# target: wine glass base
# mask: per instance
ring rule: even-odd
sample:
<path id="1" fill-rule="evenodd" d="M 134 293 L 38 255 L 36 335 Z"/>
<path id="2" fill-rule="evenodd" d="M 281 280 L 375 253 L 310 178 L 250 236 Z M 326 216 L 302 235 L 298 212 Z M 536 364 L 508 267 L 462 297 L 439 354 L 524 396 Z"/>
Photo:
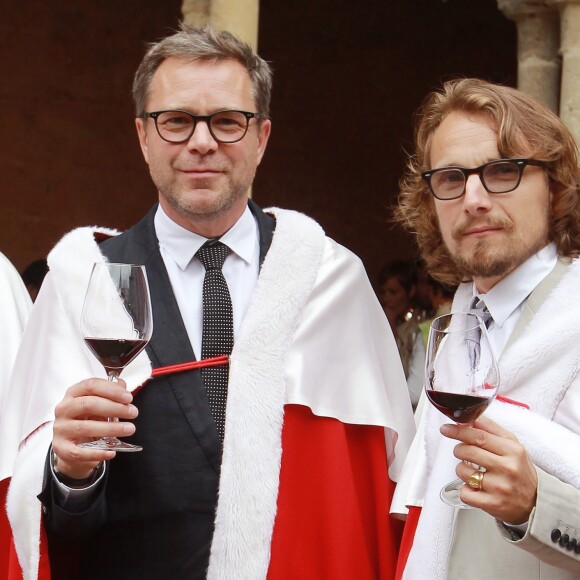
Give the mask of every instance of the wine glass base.
<path id="1" fill-rule="evenodd" d="M 118 452 L 133 452 L 142 451 L 143 447 L 124 442 L 115 437 L 105 437 L 98 440 L 83 443 L 79 444 L 79 447 L 101 450 L 110 450 Z"/>
<path id="2" fill-rule="evenodd" d="M 462 502 L 460 498 L 460 491 L 464 483 L 460 478 L 451 482 L 441 489 L 440 494 L 441 500 L 448 505 L 460 509 L 473 509 L 473 507 Z"/>

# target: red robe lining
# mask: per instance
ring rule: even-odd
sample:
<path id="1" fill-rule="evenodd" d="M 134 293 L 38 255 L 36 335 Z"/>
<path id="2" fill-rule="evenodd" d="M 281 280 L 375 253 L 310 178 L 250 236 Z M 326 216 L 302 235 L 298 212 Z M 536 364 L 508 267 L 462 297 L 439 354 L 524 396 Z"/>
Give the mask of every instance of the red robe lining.
<path id="1" fill-rule="evenodd" d="M 308 407 L 297 405 L 286 405 L 282 438 L 283 450 L 276 518 L 273 533 L 268 580 L 319 580 L 323 578 L 369 580 L 391 580 L 395 576 L 401 524 L 389 517 L 389 507 L 395 486 L 388 476 L 383 427 L 344 424 L 335 419 L 315 416 Z M 0 521 L 0 580 L 22 580 L 22 574 L 16 556 L 6 515 L 3 509 Z M 41 553 L 38 580 L 51 580 L 44 530 L 41 530 Z M 0 483 L 0 494 L 5 497 L 8 480 Z"/>

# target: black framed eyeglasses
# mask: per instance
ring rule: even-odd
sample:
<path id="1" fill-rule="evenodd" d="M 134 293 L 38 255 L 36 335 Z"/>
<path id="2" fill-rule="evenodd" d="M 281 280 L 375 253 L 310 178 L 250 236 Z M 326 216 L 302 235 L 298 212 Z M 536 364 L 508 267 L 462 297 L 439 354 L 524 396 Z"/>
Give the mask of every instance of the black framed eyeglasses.
<path id="1" fill-rule="evenodd" d="M 513 191 L 519 186 L 524 169 L 528 165 L 547 167 L 547 162 L 522 158 L 501 159 L 488 162 L 476 168 L 467 168 L 452 166 L 422 172 L 421 176 L 427 183 L 431 191 L 436 198 L 442 200 L 448 200 L 457 199 L 465 194 L 467 178 L 473 174 L 478 174 L 482 184 L 486 191 L 493 194 L 506 193 Z"/>
<path id="2" fill-rule="evenodd" d="M 164 110 L 152 112 L 144 112 L 141 118 L 150 118 L 154 120 L 157 132 L 162 139 L 171 143 L 182 143 L 188 141 L 192 136 L 199 121 L 207 123 L 211 135 L 218 143 L 234 143 L 242 140 L 248 131 L 249 121 L 253 118 L 259 118 L 259 114 L 250 112 L 235 110 L 222 110 L 209 115 L 196 115 L 186 111 L 178 110 Z"/>

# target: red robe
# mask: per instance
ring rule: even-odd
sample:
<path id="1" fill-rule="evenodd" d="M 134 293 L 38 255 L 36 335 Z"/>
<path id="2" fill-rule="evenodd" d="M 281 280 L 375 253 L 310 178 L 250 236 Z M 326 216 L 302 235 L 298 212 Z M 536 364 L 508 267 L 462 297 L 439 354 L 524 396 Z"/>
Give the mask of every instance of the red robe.
<path id="1" fill-rule="evenodd" d="M 394 578 L 400 525 L 387 514 L 394 488 L 387 471 L 384 428 L 344 424 L 335 419 L 315 416 L 306 406 L 286 405 L 281 445 L 283 449 L 277 510 L 272 541 L 268 580 L 319 580 L 323 578 L 369 580 Z M 22 573 L 18 563 L 5 513 L 2 511 L 0 535 L 0 579 L 5 580 L 22 580 Z M 41 534 L 41 552 L 39 580 L 51 580 L 44 534 Z M 0 489 L 5 496 L 8 480 L 4 480 Z"/>

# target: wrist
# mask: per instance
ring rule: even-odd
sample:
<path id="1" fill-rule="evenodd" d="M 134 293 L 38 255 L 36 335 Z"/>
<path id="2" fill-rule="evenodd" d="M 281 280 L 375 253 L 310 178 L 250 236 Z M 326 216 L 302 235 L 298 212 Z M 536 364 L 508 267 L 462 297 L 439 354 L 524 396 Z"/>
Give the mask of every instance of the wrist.
<path id="1" fill-rule="evenodd" d="M 60 460 L 51 447 L 50 459 L 52 470 L 57 480 L 61 483 L 70 488 L 84 488 L 90 486 L 98 479 L 102 466 L 102 462 L 98 463 L 94 468 L 92 468 L 88 475 L 77 477 L 65 474 L 60 470 L 59 465 Z"/>

